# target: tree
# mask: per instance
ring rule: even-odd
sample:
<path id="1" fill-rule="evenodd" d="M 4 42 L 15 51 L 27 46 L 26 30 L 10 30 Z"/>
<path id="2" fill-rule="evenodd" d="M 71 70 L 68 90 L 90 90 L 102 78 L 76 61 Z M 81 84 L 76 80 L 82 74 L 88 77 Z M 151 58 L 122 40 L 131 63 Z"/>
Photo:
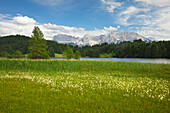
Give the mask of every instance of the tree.
<path id="1" fill-rule="evenodd" d="M 80 59 L 81 55 L 80 51 L 76 51 L 75 55 L 75 59 Z"/>
<path id="2" fill-rule="evenodd" d="M 45 59 L 49 58 L 49 55 L 47 53 L 46 48 L 47 50 L 46 40 L 43 38 L 44 36 L 41 30 L 36 26 L 35 25 L 33 32 L 31 33 L 33 33 L 32 37 L 29 41 L 28 52 L 29 50 L 28 56 L 29 54 L 29 58 L 36 59 Z"/>
<path id="3" fill-rule="evenodd" d="M 73 50 L 69 47 L 71 46 L 67 45 L 67 49 L 66 52 L 64 52 L 66 56 L 67 59 L 69 59 L 73 58 Z"/>
<path id="4" fill-rule="evenodd" d="M 13 59 L 13 55 L 9 54 L 8 53 L 7 58 L 11 59 L 12 57 Z"/>
<path id="5" fill-rule="evenodd" d="M 50 47 L 47 52 L 48 53 L 50 57 L 55 57 L 54 49 L 51 47 Z"/>
<path id="6" fill-rule="evenodd" d="M 7 57 L 9 53 L 6 51 L 0 51 L 0 57 Z"/>
<path id="7" fill-rule="evenodd" d="M 17 50 L 16 52 L 15 50 L 15 53 L 13 55 L 14 58 L 22 58 L 23 57 L 22 52 L 21 52 Z"/>

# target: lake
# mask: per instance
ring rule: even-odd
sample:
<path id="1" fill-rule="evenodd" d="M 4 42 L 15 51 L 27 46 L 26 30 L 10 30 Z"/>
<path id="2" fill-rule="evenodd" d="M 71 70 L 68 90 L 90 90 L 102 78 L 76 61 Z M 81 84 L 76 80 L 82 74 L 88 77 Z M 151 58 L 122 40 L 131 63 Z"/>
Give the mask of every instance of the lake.
<path id="1" fill-rule="evenodd" d="M 80 58 L 80 60 L 94 60 L 109 61 L 120 61 L 135 62 L 150 63 L 159 63 L 170 64 L 170 59 L 160 58 Z M 62 58 L 51 58 L 54 59 L 64 59 Z"/>

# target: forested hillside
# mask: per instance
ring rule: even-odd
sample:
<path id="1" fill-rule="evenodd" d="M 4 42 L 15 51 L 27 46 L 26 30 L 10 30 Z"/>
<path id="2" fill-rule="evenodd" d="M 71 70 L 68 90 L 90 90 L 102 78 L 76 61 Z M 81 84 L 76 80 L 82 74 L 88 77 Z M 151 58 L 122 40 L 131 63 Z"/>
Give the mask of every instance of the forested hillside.
<path id="1" fill-rule="evenodd" d="M 136 40 L 133 42 L 128 41 L 126 42 L 122 42 L 118 44 L 112 44 L 104 43 L 100 45 L 89 46 L 87 45 L 82 47 L 74 46 L 76 47 L 71 46 L 72 50 L 73 48 L 74 54 L 78 49 L 81 53 L 81 56 L 84 57 L 100 57 L 101 54 L 109 55 L 106 57 L 110 57 L 129 58 L 170 58 L 170 41 L 163 41 L 148 43 L 141 40 Z M 19 35 L 10 35 L 12 36 L 8 36 L 2 37 L 0 39 L 0 57 L 4 57 L 8 54 L 12 54 L 17 50 L 21 51 L 23 55 L 27 53 L 28 45 L 30 37 Z M 57 53 L 62 54 L 65 50 L 67 46 L 66 44 L 60 44 L 54 41 L 48 41 L 47 39 L 47 46 L 48 46 L 47 50 L 48 54 L 52 57 L 54 57 L 54 53 Z"/>
<path id="2" fill-rule="evenodd" d="M 1 37 L 0 40 L 0 56 L 3 56 L 7 53 L 12 54 L 17 50 L 21 51 L 24 55 L 25 54 L 27 53 L 28 46 L 28 42 L 30 38 L 26 36 L 16 35 L 11 35 L 9 36 Z"/>
<path id="3" fill-rule="evenodd" d="M 4 57 L 8 54 L 12 54 L 17 50 L 21 51 L 23 53 L 21 54 L 26 54 L 28 51 L 28 45 L 30 37 L 19 35 L 12 35 L 8 36 L 2 37 L 0 39 L 0 57 Z M 48 45 L 47 51 L 49 54 L 56 53 L 63 54 L 61 53 L 65 50 L 66 46 L 65 44 L 60 44 L 56 42 L 47 40 L 47 47 Z"/>
<path id="4" fill-rule="evenodd" d="M 95 45 L 91 47 L 92 46 L 85 46 L 81 48 L 80 49 L 82 56 L 99 57 L 101 53 L 102 54 L 110 54 L 111 57 L 128 58 L 170 58 L 170 41 L 161 41 L 157 42 L 153 41 L 152 43 L 148 43 L 141 40 L 136 40 L 132 42 L 128 41 L 121 42 L 118 44 L 110 44 L 104 43 L 100 45 Z"/>

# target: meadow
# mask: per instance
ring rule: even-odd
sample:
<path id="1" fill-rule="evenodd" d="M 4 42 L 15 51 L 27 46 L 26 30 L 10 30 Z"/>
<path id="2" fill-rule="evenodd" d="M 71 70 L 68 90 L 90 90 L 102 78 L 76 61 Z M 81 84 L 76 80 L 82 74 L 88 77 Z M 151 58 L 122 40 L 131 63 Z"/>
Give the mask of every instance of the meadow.
<path id="1" fill-rule="evenodd" d="M 4 113 L 9 112 L 42 112 L 83 112 L 87 113 L 89 112 L 93 113 L 98 112 L 108 112 L 106 113 L 115 112 L 150 112 L 155 112 L 166 113 L 170 112 L 169 104 L 170 102 L 169 88 L 170 84 L 170 64 L 137 63 L 127 62 L 101 61 L 91 61 L 69 60 L 16 60 L 0 59 L 0 112 Z"/>

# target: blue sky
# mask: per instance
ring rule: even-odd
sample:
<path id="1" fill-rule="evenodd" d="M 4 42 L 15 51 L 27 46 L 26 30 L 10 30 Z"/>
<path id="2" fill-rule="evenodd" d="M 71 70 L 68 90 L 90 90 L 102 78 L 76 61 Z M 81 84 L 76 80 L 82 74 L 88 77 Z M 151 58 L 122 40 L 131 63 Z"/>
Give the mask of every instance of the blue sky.
<path id="1" fill-rule="evenodd" d="M 104 34 L 106 35 L 112 32 L 136 32 L 141 35 L 148 37 L 153 37 L 159 40 L 170 40 L 170 0 L 0 0 L 0 36 L 3 36 L 13 34 L 18 34 L 31 36 L 31 33 L 34 27 L 35 26 L 39 26 L 41 30 L 42 30 L 44 34 L 46 39 L 52 39 L 53 36 L 59 34 L 66 34 L 79 37 L 83 37 L 86 34 L 95 35 L 99 35 Z"/>

